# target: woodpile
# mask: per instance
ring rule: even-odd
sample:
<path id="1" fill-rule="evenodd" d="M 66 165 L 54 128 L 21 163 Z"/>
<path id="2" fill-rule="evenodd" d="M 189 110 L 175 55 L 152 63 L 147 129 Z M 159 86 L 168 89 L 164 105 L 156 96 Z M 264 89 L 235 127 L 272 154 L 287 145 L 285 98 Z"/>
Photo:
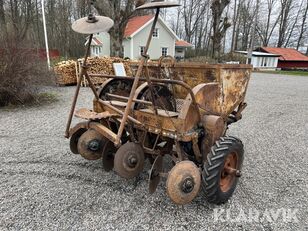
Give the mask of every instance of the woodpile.
<path id="1" fill-rule="evenodd" d="M 87 63 L 88 67 L 88 73 L 114 75 L 115 73 L 113 67 L 113 63 L 123 63 L 127 76 L 132 76 L 132 72 L 130 66 L 130 62 L 118 57 L 89 57 Z M 60 62 L 54 67 L 54 70 L 57 75 L 57 84 L 64 86 L 67 85 L 71 85 L 76 84 L 81 70 L 81 66 L 84 59 L 78 59 L 78 61 L 71 60 Z M 95 85 L 100 85 L 107 79 L 98 77 L 91 77 L 92 81 Z M 89 86 L 84 76 L 82 82 L 82 86 Z"/>
<path id="2" fill-rule="evenodd" d="M 57 75 L 57 84 L 62 85 L 73 85 L 77 83 L 76 74 L 76 61 L 70 60 L 66 61 L 58 62 L 54 68 L 54 70 Z"/>
<path id="3" fill-rule="evenodd" d="M 130 66 L 130 62 L 118 57 L 89 57 L 87 63 L 89 67 L 88 72 L 88 73 L 97 74 L 115 75 L 114 69 L 113 67 L 113 63 L 123 63 L 127 76 L 131 76 L 132 72 Z M 98 85 L 102 84 L 106 79 L 105 78 L 95 77 L 91 77 L 93 84 Z M 79 59 L 78 62 L 78 73 L 79 73 L 81 69 L 81 65 L 83 61 L 83 59 Z M 88 86 L 87 82 L 84 77 L 83 81 L 83 85 Z"/>

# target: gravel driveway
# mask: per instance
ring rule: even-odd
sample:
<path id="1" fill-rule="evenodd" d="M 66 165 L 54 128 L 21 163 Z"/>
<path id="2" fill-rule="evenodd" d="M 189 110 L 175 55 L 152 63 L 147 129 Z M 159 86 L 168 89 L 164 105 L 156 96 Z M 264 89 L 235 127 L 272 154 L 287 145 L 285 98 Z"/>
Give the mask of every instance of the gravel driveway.
<path id="1" fill-rule="evenodd" d="M 244 111 L 242 120 L 231 126 L 229 133 L 241 138 L 245 146 L 245 158 L 242 177 L 235 193 L 229 202 L 221 206 L 215 206 L 207 203 L 202 193 L 189 205 L 175 206 L 165 194 L 165 181 L 161 182 L 154 195 L 147 194 L 147 176 L 148 164 L 138 179 L 126 181 L 112 172 L 107 173 L 101 170 L 101 161 L 90 162 L 70 153 L 68 140 L 63 137 L 67 115 L 75 87 L 57 88 L 51 89 L 59 95 L 59 102 L 37 108 L 0 109 L 0 230 L 158 230 L 307 230 L 308 213 L 308 140 L 308 77 L 298 77 L 262 74 L 253 74 L 247 96 L 248 107 Z M 79 107 L 91 106 L 92 96 L 89 89 L 82 88 Z M 251 213 L 260 215 L 255 219 L 251 219 Z"/>

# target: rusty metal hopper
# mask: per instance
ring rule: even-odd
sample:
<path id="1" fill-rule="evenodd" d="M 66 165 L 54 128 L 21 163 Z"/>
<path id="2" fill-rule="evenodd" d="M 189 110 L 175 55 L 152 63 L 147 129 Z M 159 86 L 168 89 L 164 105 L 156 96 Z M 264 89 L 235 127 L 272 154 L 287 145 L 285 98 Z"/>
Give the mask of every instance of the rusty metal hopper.
<path id="1" fill-rule="evenodd" d="M 180 80 L 188 84 L 193 90 L 200 108 L 205 110 L 209 114 L 213 114 L 225 117 L 231 114 L 240 103 L 244 101 L 245 96 L 250 76 L 252 70 L 251 65 L 216 64 L 188 63 L 176 63 L 176 64 L 163 67 L 156 63 L 149 63 L 148 66 L 150 73 L 154 78 L 163 79 L 168 78 L 176 80 Z M 179 99 L 185 99 L 188 95 L 187 91 L 179 86 L 175 86 L 175 97 Z M 134 71 L 137 67 L 137 63 L 132 65 Z"/>

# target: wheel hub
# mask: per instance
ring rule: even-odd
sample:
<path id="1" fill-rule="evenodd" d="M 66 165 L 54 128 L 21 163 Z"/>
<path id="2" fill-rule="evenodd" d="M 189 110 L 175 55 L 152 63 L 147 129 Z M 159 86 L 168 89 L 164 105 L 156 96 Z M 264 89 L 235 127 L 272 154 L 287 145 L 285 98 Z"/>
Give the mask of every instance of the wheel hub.
<path id="1" fill-rule="evenodd" d="M 186 178 L 183 183 L 182 186 L 182 191 L 185 193 L 189 193 L 193 191 L 194 187 L 195 184 L 193 179 L 191 178 Z"/>
<path id="2" fill-rule="evenodd" d="M 130 155 L 132 156 L 129 156 L 128 161 L 128 166 L 132 168 L 133 168 L 137 165 L 138 161 L 136 157 L 134 155 Z"/>
<path id="3" fill-rule="evenodd" d="M 94 152 L 99 150 L 100 148 L 100 142 L 99 141 L 95 139 L 95 140 L 90 141 L 88 145 L 89 150 L 94 151 Z"/>

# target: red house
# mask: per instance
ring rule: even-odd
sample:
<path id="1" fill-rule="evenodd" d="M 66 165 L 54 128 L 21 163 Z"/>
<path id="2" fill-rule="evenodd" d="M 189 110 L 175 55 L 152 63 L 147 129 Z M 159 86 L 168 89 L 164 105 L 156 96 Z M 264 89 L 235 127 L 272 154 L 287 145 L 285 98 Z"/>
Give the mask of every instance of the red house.
<path id="1" fill-rule="evenodd" d="M 258 51 L 275 54 L 280 55 L 277 68 L 285 69 L 302 68 L 308 69 L 308 57 L 303 54 L 295 49 L 289 48 L 282 48 L 266 47 L 262 47 L 257 49 L 257 51 Z"/>

